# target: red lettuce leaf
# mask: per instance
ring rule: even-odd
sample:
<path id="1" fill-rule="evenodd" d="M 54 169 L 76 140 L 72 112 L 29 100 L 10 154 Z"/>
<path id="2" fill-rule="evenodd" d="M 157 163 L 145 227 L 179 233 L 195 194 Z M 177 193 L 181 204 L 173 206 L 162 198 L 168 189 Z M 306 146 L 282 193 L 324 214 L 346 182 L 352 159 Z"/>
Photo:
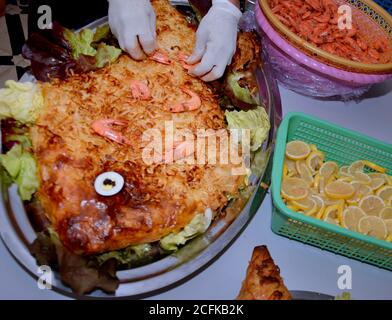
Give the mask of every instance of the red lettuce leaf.
<path id="1" fill-rule="evenodd" d="M 38 265 L 49 265 L 59 271 L 62 282 L 71 288 L 75 294 L 81 295 L 90 293 L 98 288 L 108 293 L 114 293 L 118 287 L 119 281 L 116 276 L 117 263 L 113 258 L 100 265 L 93 257 L 82 256 L 74 254 L 61 244 L 54 232 L 47 230 L 37 234 L 37 238 L 30 246 L 30 252 L 36 259 Z"/>
<path id="2" fill-rule="evenodd" d="M 27 40 L 22 50 L 22 55 L 31 61 L 31 70 L 33 75 L 40 81 L 48 81 L 51 79 L 56 78 L 65 79 L 69 74 L 86 72 L 95 69 L 95 57 L 81 55 L 78 60 L 75 60 L 72 55 L 71 46 L 64 36 L 64 31 L 67 30 L 55 21 L 52 29 L 32 33 Z"/>

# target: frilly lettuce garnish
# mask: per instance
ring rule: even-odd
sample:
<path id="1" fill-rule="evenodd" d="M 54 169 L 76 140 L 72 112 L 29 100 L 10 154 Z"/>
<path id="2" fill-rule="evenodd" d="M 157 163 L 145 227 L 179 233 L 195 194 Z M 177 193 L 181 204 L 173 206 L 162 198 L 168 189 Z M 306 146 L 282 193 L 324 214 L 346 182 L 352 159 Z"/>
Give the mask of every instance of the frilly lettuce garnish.
<path id="1" fill-rule="evenodd" d="M 251 93 L 249 89 L 241 87 L 239 83 L 239 82 L 244 76 L 244 75 L 238 72 L 233 72 L 228 75 L 227 82 L 230 88 L 236 99 L 237 99 L 250 105 L 257 105 L 258 103 L 257 98 L 253 95 Z"/>
<path id="2" fill-rule="evenodd" d="M 255 151 L 260 148 L 262 144 L 267 137 L 270 129 L 269 117 L 264 108 L 259 105 L 257 108 L 246 111 L 230 111 L 226 110 L 225 115 L 229 130 L 230 129 L 250 129 L 250 150 Z M 241 137 L 239 137 L 239 138 L 241 142 Z"/>
<path id="3" fill-rule="evenodd" d="M 77 33 L 70 30 L 64 28 L 64 37 L 69 43 L 72 50 L 72 54 L 75 59 L 78 59 L 82 55 L 95 56 L 96 51 L 91 45 L 93 41 L 94 37 L 94 32 L 90 29 L 84 29 Z"/>
<path id="4" fill-rule="evenodd" d="M 130 246 L 122 250 L 107 252 L 96 257 L 100 265 L 111 259 L 115 259 L 120 265 L 128 265 L 132 266 L 132 262 L 142 259 L 148 255 L 152 249 L 152 246 L 149 244 L 142 244 L 138 245 Z"/>
<path id="5" fill-rule="evenodd" d="M 44 103 L 43 97 L 37 84 L 28 82 L 24 83 L 16 82 L 12 80 L 8 80 L 5 84 L 6 88 L 0 89 L 0 119 L 12 118 L 20 123 L 29 125 L 34 123 L 38 116 L 38 114 Z"/>
<path id="6" fill-rule="evenodd" d="M 107 25 L 101 27 L 95 32 L 89 29 L 84 29 L 79 32 L 75 32 L 63 27 L 58 22 L 53 22 L 53 28 L 49 30 L 44 30 L 39 32 L 35 32 L 30 35 L 23 48 L 22 53 L 25 58 L 31 60 L 31 69 L 34 76 L 41 81 L 48 81 L 54 78 L 66 79 L 70 74 L 77 73 L 81 73 L 100 68 L 116 60 L 122 52 L 118 47 L 118 43 L 111 33 Z"/>
<path id="7" fill-rule="evenodd" d="M 212 213 L 210 209 L 207 209 L 205 214 L 198 214 L 193 218 L 189 224 L 184 227 L 184 229 L 177 233 L 172 233 L 166 236 L 160 240 L 160 245 L 164 250 L 169 251 L 176 251 L 180 245 L 184 245 L 188 241 L 203 233 L 207 230 L 211 223 L 212 219 Z"/>
<path id="8" fill-rule="evenodd" d="M 16 144 L 5 154 L 0 154 L 0 162 L 13 182 L 17 184 L 19 193 L 22 200 L 31 200 L 32 195 L 35 193 L 39 186 L 39 182 L 37 174 L 37 164 L 34 158 L 23 146 L 23 144 Z"/>
<path id="9" fill-rule="evenodd" d="M 101 68 L 110 63 L 112 63 L 118 59 L 122 52 L 122 50 L 113 46 L 108 45 L 104 44 L 100 44 L 97 49 L 97 52 L 95 56 L 96 62 L 95 64 L 97 68 Z"/>

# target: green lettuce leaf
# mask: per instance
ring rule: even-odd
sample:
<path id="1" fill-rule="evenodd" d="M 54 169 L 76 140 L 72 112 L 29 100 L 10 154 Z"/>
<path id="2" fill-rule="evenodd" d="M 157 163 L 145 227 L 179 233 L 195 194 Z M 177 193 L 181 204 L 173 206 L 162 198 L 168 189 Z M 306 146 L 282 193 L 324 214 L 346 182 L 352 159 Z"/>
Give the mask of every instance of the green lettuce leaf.
<path id="1" fill-rule="evenodd" d="M 269 117 L 264 108 L 259 105 L 257 108 L 246 111 L 230 111 L 226 110 L 225 115 L 229 130 L 230 129 L 250 129 L 250 150 L 255 151 L 259 148 L 267 137 L 268 133 L 270 129 Z M 241 137 L 239 134 L 239 139 L 241 142 Z"/>
<path id="2" fill-rule="evenodd" d="M 20 171 L 21 166 L 21 162 L 20 159 L 22 156 L 23 151 L 22 146 L 23 145 L 17 144 L 10 150 L 5 154 L 1 154 L 0 157 L 0 161 L 2 165 L 6 170 L 10 176 L 11 178 L 16 179 Z"/>
<path id="3" fill-rule="evenodd" d="M 211 210 L 207 209 L 205 214 L 197 214 L 191 221 L 188 225 L 184 227 L 184 229 L 177 233 L 172 233 L 166 236 L 160 240 L 160 244 L 161 248 L 167 251 L 177 251 L 178 247 L 185 244 L 186 242 L 203 233 L 207 230 L 211 223 L 212 219 L 212 214 Z"/>
<path id="4" fill-rule="evenodd" d="M 263 173 L 268 163 L 270 153 L 270 149 L 266 150 L 259 149 L 259 150 L 252 154 L 251 167 L 251 173 L 258 177 Z"/>
<path id="5" fill-rule="evenodd" d="M 90 29 L 84 29 L 77 33 L 75 33 L 68 29 L 64 29 L 64 38 L 68 41 L 72 49 L 72 54 L 73 58 L 77 60 L 81 55 L 95 56 L 96 51 L 91 45 L 94 39 L 94 32 Z"/>
<path id="6" fill-rule="evenodd" d="M 4 83 L 6 87 L 0 90 L 0 119 L 12 118 L 21 123 L 26 124 L 31 124 L 35 122 L 38 116 L 39 111 L 43 105 L 43 97 L 39 89 L 38 85 L 30 82 L 22 83 L 9 80 Z"/>
<path id="7" fill-rule="evenodd" d="M 20 171 L 15 181 L 18 186 L 20 195 L 23 200 L 30 200 L 32 196 L 37 190 L 39 186 L 37 175 L 37 168 L 36 161 L 30 153 L 24 152 L 20 160 L 21 164 Z"/>
<path id="8" fill-rule="evenodd" d="M 132 265 L 132 263 L 145 257 L 149 254 L 152 248 L 151 244 L 142 244 L 138 245 L 130 246 L 122 250 L 107 252 L 97 256 L 97 260 L 100 265 L 111 259 L 115 259 L 120 265 Z"/>
<path id="9" fill-rule="evenodd" d="M 99 42 L 107 38 L 110 34 L 110 28 L 108 24 L 104 24 L 104 25 L 97 27 L 93 37 L 93 42 Z"/>
<path id="10" fill-rule="evenodd" d="M 96 67 L 101 68 L 108 64 L 113 62 L 116 61 L 121 54 L 122 50 L 113 46 L 108 45 L 104 44 L 100 44 L 98 47 L 97 52 L 95 56 L 96 60 Z"/>
<path id="11" fill-rule="evenodd" d="M 25 135 L 15 134 L 11 134 L 13 135 L 7 135 L 6 138 L 6 142 L 13 141 L 15 141 L 20 142 L 24 149 L 33 147 L 32 146 L 32 144 L 29 138 Z"/>
<path id="12" fill-rule="evenodd" d="M 3 169 L 2 167 L 0 176 L 2 189 L 3 197 L 6 197 L 8 191 L 7 190 L 12 184 L 13 180 L 12 179 L 8 173 L 4 168 Z"/>
<path id="13" fill-rule="evenodd" d="M 229 74 L 227 79 L 229 87 L 230 87 L 234 95 L 237 99 L 249 104 L 258 104 L 256 100 L 256 99 L 247 88 L 244 88 L 240 86 L 239 81 L 244 76 L 240 73 L 234 72 L 230 74 Z"/>
<path id="14" fill-rule="evenodd" d="M 335 298 L 335 300 L 350 300 L 352 299 L 351 296 L 350 292 L 343 292 L 341 295 L 337 295 Z"/>
<path id="15" fill-rule="evenodd" d="M 18 190 L 22 200 L 30 200 L 33 194 L 38 189 L 39 183 L 37 175 L 37 165 L 35 160 L 31 154 L 25 150 L 23 148 L 22 144 L 17 144 L 5 154 L 0 154 L 0 162 L 13 181 L 18 185 Z"/>

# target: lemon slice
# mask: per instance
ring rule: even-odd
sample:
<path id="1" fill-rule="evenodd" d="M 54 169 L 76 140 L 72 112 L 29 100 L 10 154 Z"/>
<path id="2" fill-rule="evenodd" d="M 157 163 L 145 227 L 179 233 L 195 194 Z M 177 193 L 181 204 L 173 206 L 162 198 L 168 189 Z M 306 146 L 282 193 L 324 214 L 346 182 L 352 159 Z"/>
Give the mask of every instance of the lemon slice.
<path id="1" fill-rule="evenodd" d="M 315 200 L 318 206 L 318 207 L 322 208 L 321 207 L 325 206 L 325 203 L 321 196 L 320 196 L 316 194 L 312 194 L 311 197 L 312 200 L 313 198 L 314 202 Z"/>
<path id="2" fill-rule="evenodd" d="M 296 167 L 297 171 L 302 179 L 306 182 L 307 182 L 309 186 L 313 185 L 313 177 L 312 173 L 306 164 L 306 162 L 302 160 L 298 160 L 300 161 L 296 161 Z"/>
<path id="3" fill-rule="evenodd" d="M 284 163 L 283 168 L 283 177 L 285 178 L 288 174 L 288 167 L 286 163 Z"/>
<path id="4" fill-rule="evenodd" d="M 289 200 L 299 200 L 303 199 L 307 197 L 309 193 L 309 189 L 307 183 L 303 180 L 299 178 L 291 177 L 289 177 L 282 180 L 281 192 L 283 197 Z"/>
<path id="5" fill-rule="evenodd" d="M 317 203 L 317 207 L 316 218 L 319 219 L 323 216 L 325 209 L 325 203 L 323 199 L 320 196 L 316 195 L 312 195 L 311 198 Z"/>
<path id="6" fill-rule="evenodd" d="M 313 200 L 308 196 L 306 198 L 299 200 L 295 200 L 290 203 L 295 206 L 304 211 L 311 209 L 315 205 L 315 201 Z"/>
<path id="7" fill-rule="evenodd" d="M 386 224 L 388 237 L 391 237 L 392 235 L 392 219 L 388 219 L 390 220 L 386 220 L 385 223 Z"/>
<path id="8" fill-rule="evenodd" d="M 353 179 L 351 180 L 364 184 L 370 184 L 372 181 L 371 177 L 366 174 L 367 173 L 360 172 L 356 172 L 352 174 Z"/>
<path id="9" fill-rule="evenodd" d="M 340 205 L 336 204 L 337 205 L 327 206 L 324 212 L 323 217 L 322 219 L 327 222 L 337 225 L 339 225 L 339 211 L 341 207 Z"/>
<path id="10" fill-rule="evenodd" d="M 386 178 L 386 182 L 387 184 L 392 186 L 392 176 L 387 175 Z"/>
<path id="11" fill-rule="evenodd" d="M 340 181 L 347 182 L 351 182 L 353 181 L 353 177 L 351 176 L 339 176 L 337 180 Z"/>
<path id="12" fill-rule="evenodd" d="M 360 219 L 366 216 L 365 212 L 361 209 L 359 207 L 351 206 L 350 206 L 343 211 L 343 221 L 342 226 L 350 230 L 358 232 L 359 228 L 358 229 Z"/>
<path id="13" fill-rule="evenodd" d="M 311 151 L 321 152 L 320 153 L 322 152 L 318 150 L 317 146 L 313 144 L 309 144 L 310 149 L 311 147 Z"/>
<path id="14" fill-rule="evenodd" d="M 291 160 L 286 157 L 285 161 L 285 165 L 287 165 L 288 172 L 287 175 L 289 176 L 293 176 L 297 175 L 296 165 L 295 161 Z"/>
<path id="15" fill-rule="evenodd" d="M 366 167 L 368 167 L 376 171 L 381 173 L 385 173 L 386 171 L 386 169 L 378 165 L 366 160 L 362 160 L 362 161 Z"/>
<path id="16" fill-rule="evenodd" d="M 359 206 L 367 215 L 372 216 L 379 216 L 379 215 L 381 211 L 385 206 L 385 204 L 383 200 L 378 196 L 373 195 L 370 195 L 366 196 L 360 200 Z"/>
<path id="17" fill-rule="evenodd" d="M 340 167 L 340 168 L 338 172 L 338 175 L 341 177 L 352 177 L 348 172 L 349 166 L 344 166 Z"/>
<path id="18" fill-rule="evenodd" d="M 340 226 L 344 225 L 343 224 L 343 213 L 345 206 L 345 204 L 344 200 L 339 200 L 341 201 L 339 205 L 337 206 L 339 207 L 338 214 L 338 218 Z"/>
<path id="19" fill-rule="evenodd" d="M 324 219 L 324 221 L 329 223 L 332 224 L 339 226 L 340 226 L 338 220 L 336 219 L 334 219 L 327 217 Z"/>
<path id="20" fill-rule="evenodd" d="M 362 184 L 358 182 L 354 182 L 354 181 L 350 183 L 354 186 L 355 192 L 353 196 L 351 198 L 347 199 L 347 203 L 351 205 L 358 204 L 359 201 L 365 196 L 372 194 L 372 189 L 367 185 Z"/>
<path id="21" fill-rule="evenodd" d="M 392 207 L 387 207 L 383 208 L 380 212 L 380 218 L 385 219 L 383 220 L 388 220 L 392 219 Z"/>
<path id="22" fill-rule="evenodd" d="M 326 206 L 329 206 L 338 204 L 342 201 L 338 199 L 332 199 L 325 195 L 321 195 L 320 197 L 322 198 Z"/>
<path id="23" fill-rule="evenodd" d="M 372 172 L 368 173 L 369 177 L 371 177 L 371 179 L 380 178 L 384 179 L 385 183 L 387 180 L 387 175 L 382 173 L 376 172 Z"/>
<path id="24" fill-rule="evenodd" d="M 387 227 L 385 222 L 381 218 L 374 216 L 365 216 L 359 220 L 358 228 L 359 232 L 379 239 L 385 239 L 387 235 Z"/>
<path id="25" fill-rule="evenodd" d="M 332 175 L 333 175 L 338 172 L 338 166 L 335 162 L 331 161 L 327 161 L 329 162 L 326 162 L 321 166 L 319 171 L 320 175 L 321 176 L 322 176 L 327 180 Z"/>
<path id="26" fill-rule="evenodd" d="M 314 174 L 319 170 L 323 163 L 324 158 L 324 154 L 318 151 L 312 151 L 309 155 L 306 160 L 306 164 L 312 173 L 313 174 Z"/>
<path id="27" fill-rule="evenodd" d="M 317 193 L 319 189 L 320 177 L 319 173 L 317 173 L 314 178 L 313 182 L 313 186 L 317 191 Z"/>
<path id="28" fill-rule="evenodd" d="M 317 189 L 313 187 L 312 187 L 309 189 L 310 195 L 319 195 L 319 193 Z"/>
<path id="29" fill-rule="evenodd" d="M 300 208 L 303 212 L 305 215 L 310 216 L 314 215 L 318 210 L 318 206 L 316 201 L 308 197 L 307 198 L 300 200 L 297 201 L 293 201 L 293 204 Z"/>
<path id="30" fill-rule="evenodd" d="M 304 214 L 308 216 L 313 216 L 318 213 L 319 208 L 316 201 L 312 200 L 313 201 L 315 205 L 311 208 L 307 209 L 309 210 L 304 211 Z"/>
<path id="31" fill-rule="evenodd" d="M 334 181 L 334 182 L 327 184 L 325 188 L 325 192 L 328 197 L 335 199 L 347 199 L 351 198 L 354 194 L 355 193 L 355 189 L 353 185 L 349 183 L 341 181 Z"/>
<path id="32" fill-rule="evenodd" d="M 320 193 L 320 194 L 324 194 L 325 188 L 325 183 L 326 185 L 325 178 L 324 176 L 320 176 L 318 185 L 318 189 Z"/>
<path id="33" fill-rule="evenodd" d="M 375 178 L 373 179 L 372 179 L 370 184 L 368 185 L 373 189 L 371 190 L 376 190 L 383 186 L 385 182 L 386 181 L 382 178 Z"/>
<path id="34" fill-rule="evenodd" d="M 292 204 L 287 204 L 287 208 L 293 211 L 297 212 L 301 211 L 299 210 L 301 209 L 296 206 Z"/>
<path id="35" fill-rule="evenodd" d="M 326 184 L 329 184 L 335 181 L 336 180 L 336 176 L 335 175 L 331 175 L 328 179 Z"/>
<path id="36" fill-rule="evenodd" d="M 389 186 L 384 186 L 377 190 L 376 195 L 383 199 L 386 204 L 390 204 L 392 201 L 392 186 L 391 186 L 387 185 Z"/>
<path id="37" fill-rule="evenodd" d="M 310 154 L 311 150 L 310 146 L 304 142 L 297 140 L 296 140 L 288 143 L 287 142 L 286 149 L 286 155 L 289 159 L 296 160 L 300 160 L 304 159 Z"/>
<path id="38" fill-rule="evenodd" d="M 363 161 L 361 160 L 357 161 L 356 161 L 351 164 L 348 169 L 348 173 L 352 175 L 357 172 L 363 172 L 364 167 L 365 165 Z"/>

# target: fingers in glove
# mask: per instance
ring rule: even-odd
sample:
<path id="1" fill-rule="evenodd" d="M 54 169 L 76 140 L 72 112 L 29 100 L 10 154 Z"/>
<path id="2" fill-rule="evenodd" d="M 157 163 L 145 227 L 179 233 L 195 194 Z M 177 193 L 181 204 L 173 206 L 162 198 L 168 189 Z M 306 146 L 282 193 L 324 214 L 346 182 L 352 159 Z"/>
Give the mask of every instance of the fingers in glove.
<path id="1" fill-rule="evenodd" d="M 154 11 L 155 10 L 151 10 L 150 14 L 149 12 L 149 17 L 150 29 L 155 41 L 156 41 L 156 15 Z"/>
<path id="2" fill-rule="evenodd" d="M 144 52 L 148 55 L 152 54 L 155 50 L 156 46 L 156 41 L 154 36 L 150 33 L 144 33 L 140 35 L 138 35 L 138 39 L 141 46 Z"/>
<path id="3" fill-rule="evenodd" d="M 200 61 L 204 55 L 206 51 L 207 38 L 207 34 L 203 32 L 199 33 L 197 33 L 196 38 L 196 44 L 192 54 L 187 60 L 186 62 L 191 65 L 196 63 Z"/>
<path id="4" fill-rule="evenodd" d="M 219 50 L 216 52 L 218 52 L 223 54 L 219 54 L 215 55 L 215 61 L 213 69 L 207 74 L 200 78 L 204 81 L 207 82 L 213 81 L 222 77 L 225 71 L 227 66 L 230 65 L 235 52 L 235 48 L 233 45 L 233 48 L 225 53 L 221 52 L 225 50 Z"/>
<path id="5" fill-rule="evenodd" d="M 194 76 L 198 77 L 202 77 L 207 74 L 214 68 L 216 59 L 217 52 L 215 48 L 212 46 L 208 46 L 208 44 L 207 43 L 207 48 L 201 60 L 201 62 L 192 69 L 191 69 L 189 73 Z"/>
<path id="6" fill-rule="evenodd" d="M 213 81 L 222 77 L 225 71 L 227 65 L 226 63 L 222 63 L 220 62 L 219 64 L 215 65 L 211 71 L 200 79 L 204 80 L 202 81 L 208 82 Z"/>
<path id="7" fill-rule="evenodd" d="M 152 10 L 148 15 L 148 25 L 145 29 L 146 31 L 139 35 L 138 38 L 144 52 L 148 55 L 152 54 L 155 51 L 156 47 L 156 19 L 155 12 Z"/>
<path id="8" fill-rule="evenodd" d="M 138 36 L 128 36 L 122 42 L 122 46 L 120 41 L 120 44 L 121 48 L 129 53 L 133 59 L 137 60 L 141 60 L 145 58 L 144 52 L 143 51 L 139 43 Z"/>

